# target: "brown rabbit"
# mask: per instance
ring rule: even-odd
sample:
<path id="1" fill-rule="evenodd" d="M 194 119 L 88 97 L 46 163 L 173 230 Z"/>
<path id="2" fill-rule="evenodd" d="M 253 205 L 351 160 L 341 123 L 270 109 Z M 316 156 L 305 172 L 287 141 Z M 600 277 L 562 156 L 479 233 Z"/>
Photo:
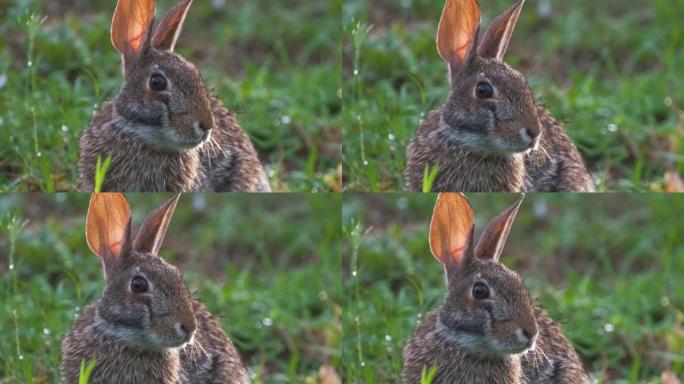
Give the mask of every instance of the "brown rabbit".
<path id="1" fill-rule="evenodd" d="M 78 189 L 93 192 L 97 157 L 104 159 L 109 155 L 112 159 L 103 184 L 103 191 L 231 191 L 268 192 L 270 189 L 266 175 L 251 141 L 239 125 L 234 115 L 210 94 L 196 67 L 173 51 L 192 0 L 183 0 L 168 12 L 153 31 L 155 0 L 119 0 L 112 22 L 111 32 L 113 45 L 121 55 L 124 83 L 118 95 L 102 107 L 80 140 L 81 157 L 79 167 Z"/>
<path id="2" fill-rule="evenodd" d="M 188 384 L 211 383 L 245 384 L 250 382 L 248 374 L 240 359 L 238 352 L 217 321 L 199 301 L 193 299 L 180 271 L 160 258 L 158 254 L 167 228 L 180 195 L 175 196 L 149 215 L 140 227 L 134 239 L 131 235 L 131 215 L 125 195 L 118 193 L 98 193 L 92 195 L 86 222 L 86 236 L 90 249 L 101 258 L 105 277 L 105 288 L 102 296 L 95 304 L 88 307 L 78 316 L 73 327 L 63 340 L 61 372 L 65 384 L 78 383 L 81 361 L 96 361 L 89 383 L 141 383 Z"/>
<path id="3" fill-rule="evenodd" d="M 548 191 L 593 191 L 595 187 L 579 153 L 559 122 L 552 118 L 546 110 L 537 104 L 524 76 L 502 61 L 524 2 L 520 0 L 510 9 L 495 19 L 479 40 L 480 9 L 476 0 L 447 0 L 443 12 L 438 29 L 437 46 L 439 54 L 448 65 L 451 88 L 451 93 L 445 105 L 439 110 L 433 111 L 423 123 L 407 148 L 407 167 L 405 175 L 409 191 L 422 191 L 424 170 L 438 166 L 439 170 L 432 186 L 433 191 L 457 192 Z"/>
<path id="4" fill-rule="evenodd" d="M 438 197 L 430 228 L 430 249 L 435 258 L 443 264 L 448 289 L 443 303 L 420 323 L 404 350 L 404 362 L 403 381 L 408 384 L 420 383 L 422 369 L 437 368 L 432 384 L 486 383 L 529 384 L 556 383 L 563 384 L 590 383 L 588 378 L 576 353 L 559 328 L 540 308 L 536 307 L 518 275 L 498 262 L 501 252 L 522 199 L 508 208 L 488 224 L 476 245 L 473 244 L 474 230 L 474 215 L 468 200 L 460 193 L 443 193 Z"/>

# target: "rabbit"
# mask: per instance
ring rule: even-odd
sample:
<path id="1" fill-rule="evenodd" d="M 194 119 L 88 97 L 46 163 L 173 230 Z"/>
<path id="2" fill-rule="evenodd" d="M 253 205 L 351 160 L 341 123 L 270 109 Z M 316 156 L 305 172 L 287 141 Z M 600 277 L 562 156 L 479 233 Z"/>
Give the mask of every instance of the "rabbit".
<path id="1" fill-rule="evenodd" d="M 117 96 L 98 111 L 80 140 L 80 153 L 78 189 L 93 192 L 97 159 L 112 156 L 102 187 L 103 191 L 125 192 L 130 191 L 152 192 L 221 191 L 270 192 L 267 177 L 249 138 L 240 127 L 234 114 L 223 106 L 218 99 L 210 95 L 197 67 L 173 51 L 192 0 L 182 0 L 166 14 L 154 30 L 155 0 L 119 0 L 112 20 L 111 33 L 113 45 L 121 55 L 124 84 Z"/>
<path id="2" fill-rule="evenodd" d="M 159 383 L 188 384 L 211 383 L 250 384 L 248 372 L 242 363 L 237 350 L 212 314 L 198 301 L 193 299 L 180 270 L 162 259 L 158 254 L 172 215 L 180 195 L 173 197 L 147 217 L 133 239 L 131 229 L 131 214 L 126 197 L 120 193 L 96 193 L 91 197 L 86 222 L 86 237 L 90 249 L 101 258 L 105 280 L 104 292 L 99 300 L 79 314 L 72 328 L 63 339 L 61 371 L 63 384 L 78 383 L 81 361 L 96 361 L 89 383 Z"/>
<path id="3" fill-rule="evenodd" d="M 416 329 L 403 351 L 403 381 L 408 384 L 420 383 L 422 370 L 437 369 L 432 384 L 487 383 L 528 384 L 554 383 L 565 384 L 590 383 L 577 354 L 556 323 L 540 308 L 535 306 L 519 275 L 498 262 L 505 242 L 522 199 L 505 210 L 487 225 L 476 244 L 473 243 L 474 231 L 474 215 L 468 200 L 459 193 L 443 193 L 438 196 L 431 223 L 429 243 L 432 254 L 444 267 L 447 293 L 441 305 L 426 316 Z"/>
<path id="4" fill-rule="evenodd" d="M 422 192 L 425 169 L 439 168 L 431 190 L 437 192 L 516 192 L 527 191 L 550 192 L 590 192 L 596 189 L 577 149 L 565 132 L 561 124 L 536 102 L 524 75 L 502 61 L 525 0 L 521 0 L 494 20 L 484 34 L 480 36 L 480 9 L 476 0 L 447 0 L 439 24 L 437 38 L 438 53 L 447 64 L 451 88 L 450 96 L 441 109 L 433 111 L 422 124 L 407 146 L 406 155 L 406 190 Z"/>

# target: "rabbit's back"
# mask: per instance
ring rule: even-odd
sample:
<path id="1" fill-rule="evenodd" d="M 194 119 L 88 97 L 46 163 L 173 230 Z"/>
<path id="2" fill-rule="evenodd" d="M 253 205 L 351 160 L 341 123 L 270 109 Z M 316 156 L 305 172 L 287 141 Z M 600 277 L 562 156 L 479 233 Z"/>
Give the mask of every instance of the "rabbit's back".
<path id="1" fill-rule="evenodd" d="M 194 342 L 181 349 L 180 358 L 182 366 L 181 375 L 183 384 L 217 383 L 238 384 L 244 384 L 249 383 L 249 377 L 236 348 L 223 330 L 220 324 L 206 308 L 200 303 L 195 300 L 194 305 L 196 318 L 198 327 L 195 336 Z"/>
<path id="2" fill-rule="evenodd" d="M 550 115 L 548 111 L 541 106 L 537 106 L 537 111 L 543 134 L 538 148 L 528 153 L 525 157 L 526 179 L 526 189 L 535 192 L 589 192 L 595 189 L 594 184 L 581 156 L 575 145 L 569 137 L 560 123 Z"/>
<path id="3" fill-rule="evenodd" d="M 244 130 L 240 127 L 234 114 L 222 105 L 218 99 L 212 97 L 212 110 L 216 123 L 216 128 L 211 134 L 209 141 L 203 145 L 201 152 L 203 172 L 206 176 L 203 189 L 215 191 L 229 191 L 266 192 L 270 191 L 267 177 L 254 146 Z"/>

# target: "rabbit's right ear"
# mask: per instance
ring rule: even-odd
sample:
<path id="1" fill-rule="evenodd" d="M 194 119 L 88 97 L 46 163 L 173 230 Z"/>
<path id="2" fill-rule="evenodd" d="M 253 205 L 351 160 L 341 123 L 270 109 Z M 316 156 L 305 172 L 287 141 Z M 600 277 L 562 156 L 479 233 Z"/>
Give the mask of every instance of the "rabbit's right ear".
<path id="1" fill-rule="evenodd" d="M 462 264 L 465 258 L 472 257 L 473 253 L 472 241 L 474 228 L 474 217 L 472 208 L 465 196 L 459 193 L 441 193 L 438 197 L 434 210 L 430 227 L 430 235 L 429 244 L 433 256 L 444 265 L 447 278 Z"/>
<path id="2" fill-rule="evenodd" d="M 466 63 L 470 56 L 476 54 L 477 40 L 480 22 L 480 10 L 477 0 L 447 0 L 445 4 L 439 24 L 437 38 L 437 46 L 438 52 L 442 59 L 448 63 L 451 73 Z"/>
<path id="3" fill-rule="evenodd" d="M 86 236 L 87 242 L 91 250 L 101 258 L 105 267 L 105 271 L 112 262 L 121 256 L 130 252 L 131 246 L 130 234 L 131 230 L 131 218 L 130 209 L 126 197 L 121 193 L 93 193 L 89 205 L 86 222 Z"/>
<path id="4" fill-rule="evenodd" d="M 122 57 L 124 67 L 137 57 L 144 45 L 149 43 L 155 12 L 155 0 L 119 0 L 112 20 L 111 33 L 112 43 Z"/>

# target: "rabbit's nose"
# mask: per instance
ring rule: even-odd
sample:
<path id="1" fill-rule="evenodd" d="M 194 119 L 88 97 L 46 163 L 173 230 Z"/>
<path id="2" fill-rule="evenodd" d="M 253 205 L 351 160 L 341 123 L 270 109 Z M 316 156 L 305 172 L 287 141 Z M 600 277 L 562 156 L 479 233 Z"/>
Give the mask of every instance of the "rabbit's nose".
<path id="1" fill-rule="evenodd" d="M 539 137 L 541 133 L 541 131 L 537 128 L 531 128 L 527 127 L 525 128 L 521 128 L 520 130 L 520 134 L 521 138 L 525 143 L 532 144 L 536 142 Z"/>
<path id="2" fill-rule="evenodd" d="M 529 346 L 533 345 L 536 339 L 538 333 L 536 329 L 534 330 L 529 329 L 525 328 L 518 328 L 515 333 L 518 340 L 519 341 Z"/>
<path id="3" fill-rule="evenodd" d="M 193 321 L 192 323 L 178 322 L 175 327 L 178 335 L 187 339 L 188 341 L 192 336 L 193 334 L 196 329 L 196 325 Z"/>

